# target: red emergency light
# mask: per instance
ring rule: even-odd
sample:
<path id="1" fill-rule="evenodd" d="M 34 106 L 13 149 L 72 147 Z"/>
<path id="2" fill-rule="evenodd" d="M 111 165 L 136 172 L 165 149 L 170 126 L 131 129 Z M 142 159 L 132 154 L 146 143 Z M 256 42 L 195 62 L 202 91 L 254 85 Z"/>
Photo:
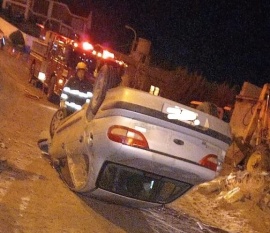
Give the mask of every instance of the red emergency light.
<path id="1" fill-rule="evenodd" d="M 103 56 L 101 56 L 105 59 L 109 59 L 108 58 L 114 59 L 114 54 L 108 51 L 109 50 L 104 50 L 103 52 Z"/>
<path id="2" fill-rule="evenodd" d="M 88 42 L 83 42 L 82 46 L 84 50 L 93 50 L 94 49 L 92 44 L 91 44 Z"/>

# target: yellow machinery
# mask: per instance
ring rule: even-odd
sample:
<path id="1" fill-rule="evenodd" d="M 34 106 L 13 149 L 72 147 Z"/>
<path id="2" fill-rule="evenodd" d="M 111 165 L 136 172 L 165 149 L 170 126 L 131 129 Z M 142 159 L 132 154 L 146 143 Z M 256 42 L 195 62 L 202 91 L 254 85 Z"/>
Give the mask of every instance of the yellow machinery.
<path id="1" fill-rule="evenodd" d="M 258 100 L 256 104 L 251 118 L 244 136 L 241 141 L 237 143 L 244 155 L 242 162 L 244 162 L 245 169 L 249 171 L 255 171 L 253 170 L 259 171 L 266 170 L 266 171 L 270 170 L 270 152 L 269 121 L 269 103 L 270 87 L 270 83 L 264 85 L 261 92 Z"/>

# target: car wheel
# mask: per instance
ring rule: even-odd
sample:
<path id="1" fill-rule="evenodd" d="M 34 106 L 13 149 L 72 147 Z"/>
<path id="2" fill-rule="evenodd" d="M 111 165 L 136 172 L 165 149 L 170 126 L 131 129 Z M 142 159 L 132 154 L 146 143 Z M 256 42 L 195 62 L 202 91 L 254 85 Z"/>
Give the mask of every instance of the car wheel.
<path id="1" fill-rule="evenodd" d="M 118 71 L 115 67 L 108 65 L 104 65 L 100 70 L 97 76 L 97 78 L 94 85 L 93 92 L 93 96 L 91 100 L 90 105 L 91 112 L 95 115 L 97 112 L 102 103 L 105 98 L 106 93 L 108 89 L 113 88 L 119 85 L 121 81 L 121 77 Z"/>
<path id="2" fill-rule="evenodd" d="M 53 137 L 55 132 L 57 128 L 60 124 L 61 121 L 67 116 L 67 112 L 65 108 L 61 108 L 57 110 L 54 114 L 51 121 L 50 126 L 50 133 L 51 137 Z"/>
<path id="3" fill-rule="evenodd" d="M 56 76 L 54 75 L 52 76 L 51 77 L 50 82 L 48 88 L 47 94 L 47 98 L 49 101 L 53 101 L 52 100 L 54 93 L 54 87 L 56 80 Z"/>

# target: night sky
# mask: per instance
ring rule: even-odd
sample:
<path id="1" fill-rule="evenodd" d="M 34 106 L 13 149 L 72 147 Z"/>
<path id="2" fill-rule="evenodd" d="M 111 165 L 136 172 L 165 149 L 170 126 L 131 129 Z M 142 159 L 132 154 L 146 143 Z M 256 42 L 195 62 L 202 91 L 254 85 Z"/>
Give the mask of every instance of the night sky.
<path id="1" fill-rule="evenodd" d="M 181 66 L 200 74 L 210 81 L 221 83 L 226 82 L 233 85 L 241 85 L 245 80 L 261 87 L 265 83 L 270 81 L 270 48 L 270 1 L 266 0 L 248 1 L 235 0 L 231 1 L 213 0 L 140 0 L 123 0 L 69 1 L 64 1 L 70 4 L 76 13 L 80 12 L 85 15 L 92 9 L 93 15 L 92 28 L 90 38 L 99 43 L 107 45 L 121 52 L 128 52 L 134 36 L 133 31 L 125 29 L 125 24 L 129 25 L 136 30 L 138 36 L 150 40 L 152 44 L 152 61 L 165 67 L 172 67 Z"/>

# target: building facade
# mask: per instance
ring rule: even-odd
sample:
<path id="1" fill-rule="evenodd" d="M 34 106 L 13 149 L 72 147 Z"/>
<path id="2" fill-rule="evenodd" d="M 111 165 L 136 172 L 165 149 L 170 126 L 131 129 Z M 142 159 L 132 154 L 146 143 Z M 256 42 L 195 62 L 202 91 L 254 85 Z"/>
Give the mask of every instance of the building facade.
<path id="1" fill-rule="evenodd" d="M 8 14 L 13 15 L 20 16 L 24 19 L 33 21 L 49 28 L 50 29 L 68 37 L 73 34 L 82 34 L 90 31 L 92 22 L 92 13 L 90 10 L 88 17 L 82 17 L 74 14 L 69 10 L 68 6 L 62 3 L 50 0 L 3 0 L 2 4 L 2 8 L 7 10 Z"/>

